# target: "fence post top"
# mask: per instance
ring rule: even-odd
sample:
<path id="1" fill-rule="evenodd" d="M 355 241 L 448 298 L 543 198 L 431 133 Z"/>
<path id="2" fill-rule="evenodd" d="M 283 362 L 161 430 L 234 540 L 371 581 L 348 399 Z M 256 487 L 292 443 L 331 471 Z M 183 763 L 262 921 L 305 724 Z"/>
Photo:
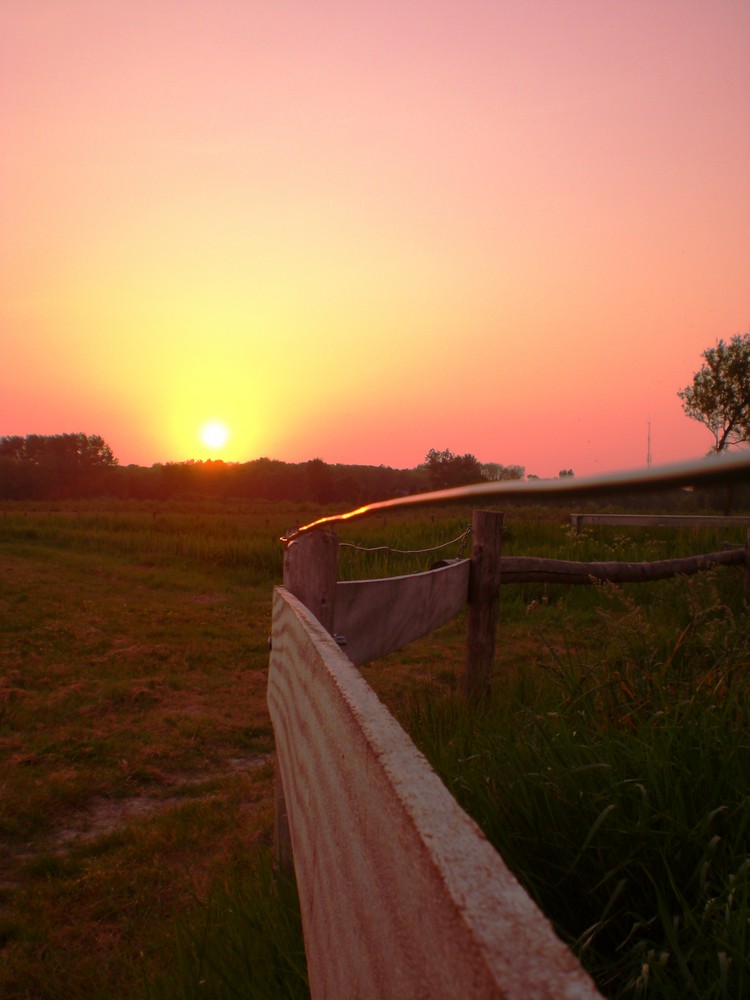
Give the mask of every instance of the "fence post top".
<path id="1" fill-rule="evenodd" d="M 332 632 L 338 567 L 338 536 L 330 531 L 317 528 L 290 541 L 285 549 L 283 563 L 283 585 L 312 612 L 327 631 Z"/>

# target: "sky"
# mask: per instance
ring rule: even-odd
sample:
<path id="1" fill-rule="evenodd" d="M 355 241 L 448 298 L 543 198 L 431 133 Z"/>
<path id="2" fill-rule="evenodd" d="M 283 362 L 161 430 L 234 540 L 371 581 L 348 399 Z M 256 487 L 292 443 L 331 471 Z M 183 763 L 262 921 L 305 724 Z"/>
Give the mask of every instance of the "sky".
<path id="1" fill-rule="evenodd" d="M 586 476 L 645 466 L 650 446 L 653 465 L 701 457 L 712 445 L 709 431 L 685 416 L 677 392 L 691 382 L 705 348 L 750 330 L 750 2 L 734 0 L 127 0 L 2 0 L 0 24 L 0 435 L 82 433 L 102 435 L 122 465 L 215 458 L 243 462 L 262 457 L 413 468 L 435 447 L 553 477 L 563 468 Z M 225 427 L 223 434 L 202 436 L 207 422 Z"/>

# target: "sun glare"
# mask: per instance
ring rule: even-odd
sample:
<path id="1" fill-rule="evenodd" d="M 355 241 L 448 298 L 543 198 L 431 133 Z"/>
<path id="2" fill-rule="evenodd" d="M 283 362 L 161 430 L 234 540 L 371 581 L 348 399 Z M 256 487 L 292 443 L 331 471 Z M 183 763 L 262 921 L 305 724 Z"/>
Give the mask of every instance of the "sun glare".
<path id="1" fill-rule="evenodd" d="M 217 421 L 212 421 L 203 426 L 201 432 L 201 439 L 205 445 L 213 449 L 219 449 L 225 445 L 229 437 L 229 431 L 225 424 Z"/>

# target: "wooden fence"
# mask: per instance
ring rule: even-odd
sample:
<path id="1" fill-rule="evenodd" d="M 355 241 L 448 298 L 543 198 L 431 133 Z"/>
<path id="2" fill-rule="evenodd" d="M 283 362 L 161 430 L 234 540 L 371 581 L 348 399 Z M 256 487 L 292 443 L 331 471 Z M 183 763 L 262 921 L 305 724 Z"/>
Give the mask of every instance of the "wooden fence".
<path id="1" fill-rule="evenodd" d="M 571 522 L 578 532 L 585 526 L 603 525 L 612 526 L 669 527 L 691 527 L 696 528 L 740 526 L 750 529 L 750 517 L 738 515 L 676 515 L 654 514 L 615 514 L 575 513 L 570 515 Z"/>
<path id="2" fill-rule="evenodd" d="M 500 584 L 525 580 L 582 583 L 598 580 L 646 580 L 728 564 L 748 566 L 748 547 L 660 563 L 570 563 L 554 560 L 501 556 L 502 514 L 477 510 L 474 515 L 472 556 L 424 573 L 371 581 L 339 582 L 336 578 L 338 539 L 319 528 L 294 540 L 285 552 L 284 585 L 274 591 L 268 698 L 277 747 L 277 857 L 296 874 L 313 1000 L 477 999 L 598 998 L 596 987 L 474 823 L 459 806 L 355 667 L 396 649 L 448 620 L 469 603 L 464 689 L 471 698 L 481 696 L 490 682 Z"/>

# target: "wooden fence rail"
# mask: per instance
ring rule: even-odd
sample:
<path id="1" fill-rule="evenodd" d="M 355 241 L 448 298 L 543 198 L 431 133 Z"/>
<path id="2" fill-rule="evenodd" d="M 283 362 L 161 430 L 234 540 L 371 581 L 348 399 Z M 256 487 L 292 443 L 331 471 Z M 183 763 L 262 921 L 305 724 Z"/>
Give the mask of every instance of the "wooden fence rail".
<path id="1" fill-rule="evenodd" d="M 580 562 L 530 557 L 506 557 L 501 560 L 501 582 L 506 584 L 522 582 L 542 582 L 568 584 L 589 584 L 599 582 L 628 583 L 654 581 L 680 575 L 691 575 L 718 566 L 744 565 L 746 561 L 746 548 L 737 548 L 684 558 L 647 562 Z"/>
<path id="2" fill-rule="evenodd" d="M 378 580 L 339 582 L 336 578 L 338 539 L 320 528 L 300 536 L 286 548 L 283 586 L 274 591 L 268 698 L 277 750 L 276 844 L 279 863 L 293 865 L 298 887 L 313 1000 L 361 1000 L 480 998 L 588 1000 L 599 996 L 594 985 L 474 823 L 458 805 L 356 668 L 433 630 L 469 604 L 464 690 L 473 698 L 487 690 L 495 643 L 495 621 L 500 585 L 513 582 L 591 583 L 595 581 L 640 582 L 727 565 L 750 566 L 750 531 L 747 547 L 655 563 L 574 562 L 499 555 L 503 514 L 477 510 L 473 521 L 474 541 L 471 560 L 458 560 L 424 573 Z"/>
<path id="3" fill-rule="evenodd" d="M 370 580 L 337 582 L 333 598 L 333 632 L 344 647 L 349 658 L 358 666 L 374 661 L 428 633 L 460 612 L 469 602 L 469 584 L 472 559 L 460 559 L 440 568 L 417 574 Z M 745 566 L 747 574 L 749 548 L 738 548 L 682 558 L 647 562 L 582 562 L 532 557 L 500 557 L 496 563 L 497 586 L 527 582 L 579 585 L 601 582 L 624 583 L 651 582 L 679 575 L 691 575 L 718 566 Z M 471 646 L 475 649 L 480 642 L 470 620 L 467 625 L 467 634 L 475 636 Z M 494 649 L 494 627 L 482 645 L 482 649 Z M 470 671 L 477 668 L 469 661 L 465 668 Z"/>
<path id="4" fill-rule="evenodd" d="M 750 517 L 738 515 L 676 515 L 654 514 L 613 514 L 575 513 L 570 515 L 571 524 L 579 531 L 582 527 L 598 525 L 611 526 L 666 527 L 684 527 L 701 528 L 738 526 L 750 528 Z"/>
<path id="5" fill-rule="evenodd" d="M 268 698 L 276 740 L 278 771 L 290 822 L 290 838 L 302 914 L 311 994 L 314 1000 L 501 1000 L 591 1000 L 600 996 L 589 978 L 475 824 L 460 807 L 333 638 L 294 596 L 280 586 L 274 593 L 272 645 Z"/>

